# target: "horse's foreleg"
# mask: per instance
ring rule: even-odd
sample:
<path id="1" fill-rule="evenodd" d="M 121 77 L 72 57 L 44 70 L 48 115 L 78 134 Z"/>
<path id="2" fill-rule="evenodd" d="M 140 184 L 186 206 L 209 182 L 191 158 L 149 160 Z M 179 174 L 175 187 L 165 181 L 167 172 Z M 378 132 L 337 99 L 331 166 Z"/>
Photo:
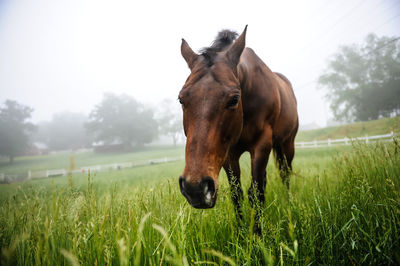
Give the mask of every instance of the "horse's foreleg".
<path id="1" fill-rule="evenodd" d="M 265 202 L 265 197 L 264 193 L 267 181 L 266 174 L 266 168 L 268 161 L 269 154 L 271 149 L 270 148 L 259 152 L 256 152 L 254 156 L 252 154 L 252 163 L 251 161 L 252 169 L 252 182 L 249 189 L 249 200 L 253 207 L 258 203 L 261 205 Z"/>
<path id="2" fill-rule="evenodd" d="M 295 151 L 294 150 L 294 140 L 290 140 L 281 144 L 277 144 L 275 148 L 276 158 L 279 167 L 280 175 L 283 183 L 283 185 L 284 183 L 289 191 L 290 180 L 290 176 L 292 169 L 292 163 L 294 156 Z"/>
<path id="3" fill-rule="evenodd" d="M 239 219 L 242 219 L 242 209 L 241 207 L 243 199 L 243 192 L 241 187 L 240 176 L 240 170 L 239 159 L 240 155 L 232 155 L 230 154 L 224 164 L 223 167 L 227 175 L 230 186 L 231 195 L 232 199 L 235 209 L 237 215 Z"/>
<path id="4" fill-rule="evenodd" d="M 256 210 L 256 225 L 255 230 L 257 233 L 261 233 L 260 220 L 263 203 L 265 202 L 265 197 L 264 193 L 267 181 L 266 167 L 268 163 L 269 156 L 272 146 L 272 131 L 270 127 L 267 127 L 264 131 L 256 146 L 251 152 L 251 159 L 252 181 L 251 185 L 249 189 L 249 200 L 252 205 Z"/>

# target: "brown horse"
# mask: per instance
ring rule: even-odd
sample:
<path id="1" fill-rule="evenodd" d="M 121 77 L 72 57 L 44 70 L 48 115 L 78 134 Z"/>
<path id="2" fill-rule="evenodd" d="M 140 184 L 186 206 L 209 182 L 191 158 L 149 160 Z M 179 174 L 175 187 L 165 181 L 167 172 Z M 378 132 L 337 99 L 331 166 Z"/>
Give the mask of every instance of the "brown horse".
<path id="1" fill-rule="evenodd" d="M 266 184 L 266 168 L 271 150 L 274 150 L 283 183 L 289 188 L 289 176 L 294 155 L 294 141 L 298 127 L 297 103 L 292 87 L 288 79 L 281 74 L 272 72 L 251 48 L 245 48 L 246 27 L 242 34 L 236 39 L 237 33 L 226 30 L 220 32 L 212 45 L 202 50 L 200 54 L 196 54 L 189 46 L 186 41 L 182 39 L 181 52 L 189 67 L 191 72 L 179 94 L 179 99 L 183 109 L 183 121 L 184 131 L 187 138 L 185 153 L 185 167 L 179 181 L 181 191 L 191 205 L 196 208 L 213 208 L 216 202 L 218 187 L 218 177 L 221 167 L 226 171 L 231 188 L 231 196 L 240 216 L 240 203 L 243 196 L 240 181 L 240 173 L 239 158 L 246 151 L 251 153 L 251 161 L 252 183 L 249 190 L 250 203 L 254 204 L 255 197 L 261 204 L 265 201 L 264 192 Z"/>

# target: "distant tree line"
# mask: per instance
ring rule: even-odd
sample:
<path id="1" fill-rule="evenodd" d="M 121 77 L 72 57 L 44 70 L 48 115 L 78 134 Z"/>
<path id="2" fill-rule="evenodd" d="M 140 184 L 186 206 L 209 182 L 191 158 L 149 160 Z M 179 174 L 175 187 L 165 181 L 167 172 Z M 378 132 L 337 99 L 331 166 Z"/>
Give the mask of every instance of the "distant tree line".
<path id="1" fill-rule="evenodd" d="M 397 116 L 400 115 L 400 37 L 378 37 L 373 34 L 369 34 L 363 44 L 342 47 L 337 54 L 332 57 L 325 72 L 320 76 L 318 81 L 320 86 L 326 90 L 331 109 L 336 120 L 341 121 L 361 121 L 374 120 L 383 117 Z"/>
<path id="2" fill-rule="evenodd" d="M 8 156 L 11 164 L 15 157 L 29 153 L 33 143 L 43 143 L 51 150 L 71 150 L 91 147 L 94 142 L 100 145 L 117 145 L 122 146 L 124 151 L 129 151 L 152 142 L 160 135 L 170 136 L 175 145 L 178 135 L 182 134 L 182 116 L 177 108 L 178 104 L 171 101 L 166 100 L 155 107 L 148 107 L 127 95 L 117 95 L 109 93 L 105 94 L 101 102 L 93 108 L 88 116 L 77 113 L 65 112 L 54 114 L 50 121 L 41 122 L 36 125 L 29 122 L 33 109 L 10 100 L 6 100 L 0 107 L 0 156 Z"/>

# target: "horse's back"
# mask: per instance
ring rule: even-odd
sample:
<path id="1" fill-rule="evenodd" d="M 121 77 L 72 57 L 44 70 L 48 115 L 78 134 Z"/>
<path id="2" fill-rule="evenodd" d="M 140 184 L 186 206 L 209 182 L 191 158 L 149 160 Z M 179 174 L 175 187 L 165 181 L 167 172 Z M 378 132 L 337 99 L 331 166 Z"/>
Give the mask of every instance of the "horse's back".
<path id="1" fill-rule="evenodd" d="M 275 72 L 275 76 L 278 83 L 278 87 L 280 95 L 281 107 L 280 114 L 275 126 L 274 137 L 281 141 L 285 141 L 289 139 L 293 141 L 298 129 L 298 122 L 297 103 L 295 95 L 292 86 L 290 82 L 283 74 Z"/>

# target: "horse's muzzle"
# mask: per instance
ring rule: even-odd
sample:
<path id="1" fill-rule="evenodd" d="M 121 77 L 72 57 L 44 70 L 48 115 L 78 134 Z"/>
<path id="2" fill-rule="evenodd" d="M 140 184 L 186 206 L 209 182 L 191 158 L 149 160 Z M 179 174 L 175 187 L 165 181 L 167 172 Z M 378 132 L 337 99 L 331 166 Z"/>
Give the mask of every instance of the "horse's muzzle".
<path id="1" fill-rule="evenodd" d="M 185 176 L 181 176 L 179 179 L 179 183 L 181 192 L 185 197 L 190 204 L 195 208 L 202 209 L 212 208 L 215 206 L 217 195 L 217 190 L 215 186 L 214 180 L 210 177 L 204 177 L 200 182 L 192 183 L 187 181 Z"/>

